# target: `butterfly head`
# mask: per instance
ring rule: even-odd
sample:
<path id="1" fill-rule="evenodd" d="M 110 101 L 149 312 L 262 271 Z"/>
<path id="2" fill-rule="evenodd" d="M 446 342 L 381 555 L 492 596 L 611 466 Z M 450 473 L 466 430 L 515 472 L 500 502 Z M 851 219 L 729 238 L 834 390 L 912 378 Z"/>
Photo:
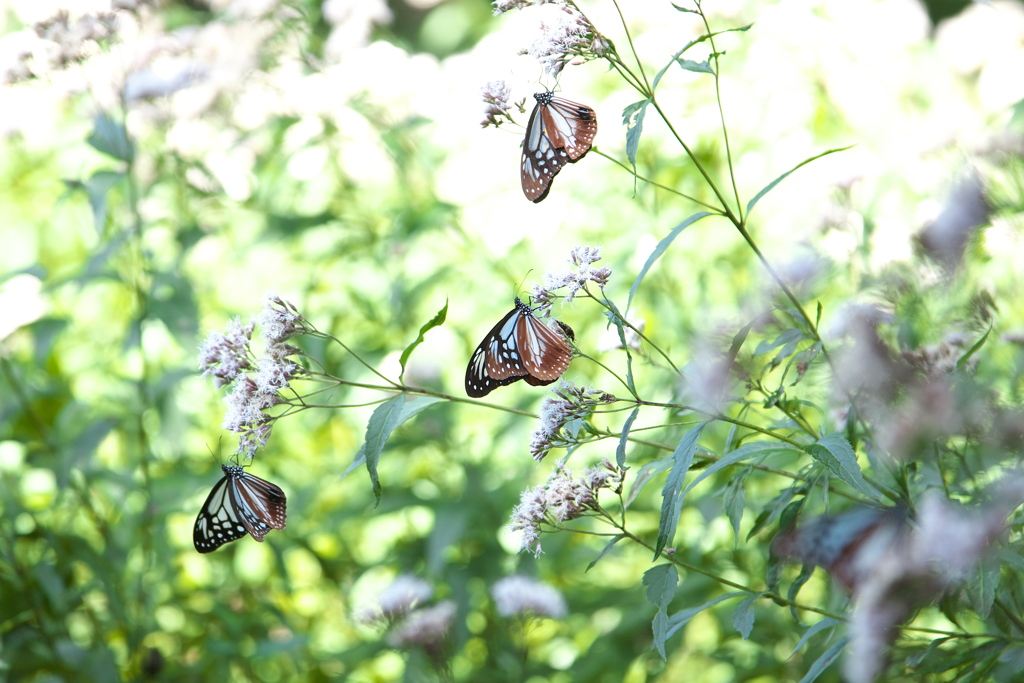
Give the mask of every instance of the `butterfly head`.
<path id="1" fill-rule="evenodd" d="M 550 91 L 546 91 L 542 93 L 535 93 L 534 97 L 538 104 L 543 105 L 550 105 L 552 100 L 554 96 L 554 93 Z"/>

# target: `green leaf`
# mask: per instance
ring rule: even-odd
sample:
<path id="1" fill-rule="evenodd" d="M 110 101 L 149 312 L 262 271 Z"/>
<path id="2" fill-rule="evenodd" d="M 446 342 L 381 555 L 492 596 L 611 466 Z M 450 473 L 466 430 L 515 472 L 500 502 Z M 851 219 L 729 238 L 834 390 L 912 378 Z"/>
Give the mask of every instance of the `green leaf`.
<path id="1" fill-rule="evenodd" d="M 956 365 L 957 370 L 961 371 L 965 363 L 979 350 L 983 347 L 987 340 L 992 329 L 991 324 L 989 328 L 981 338 L 966 352 L 957 360 Z"/>
<path id="2" fill-rule="evenodd" d="M 710 66 L 707 60 L 700 62 L 681 58 L 676 60 L 679 65 L 685 70 L 693 72 L 702 73 L 714 74 L 715 72 Z"/>
<path id="3" fill-rule="evenodd" d="M 843 623 L 842 621 L 831 617 L 824 617 L 816 623 L 809 627 L 805 632 L 794 648 L 789 656 L 789 659 L 795 654 L 815 635 L 819 632 L 827 628 L 839 626 Z"/>
<path id="4" fill-rule="evenodd" d="M 783 332 L 771 342 L 764 340 L 760 342 L 753 352 L 754 356 L 762 355 L 774 349 L 805 338 L 803 334 L 799 329 L 788 329 Z"/>
<path id="5" fill-rule="evenodd" d="M 420 328 L 418 338 L 406 348 L 401 355 L 400 360 L 401 370 L 399 380 L 401 381 L 404 376 L 407 361 L 414 349 L 424 341 L 424 336 L 427 331 L 441 325 L 445 322 L 448 309 L 448 301 L 447 298 L 444 307 L 429 321 Z"/>
<path id="6" fill-rule="evenodd" d="M 816 460 L 824 465 L 831 472 L 843 481 L 857 490 L 877 501 L 880 497 L 880 493 L 864 479 L 855 452 L 843 434 L 837 432 L 825 436 L 816 443 L 806 447 L 807 452 Z"/>
<path id="7" fill-rule="evenodd" d="M 813 575 L 816 565 L 810 564 L 803 564 L 800 573 L 790 586 L 787 592 L 787 598 L 790 602 L 790 611 L 794 620 L 799 623 L 800 620 L 796 605 L 797 597 L 800 590 L 810 579 Z"/>
<path id="8" fill-rule="evenodd" d="M 104 235 L 107 217 L 107 198 L 109 191 L 125 177 L 125 173 L 106 170 L 102 170 L 94 173 L 83 183 L 75 185 L 84 189 L 93 213 L 94 226 L 98 235 Z"/>
<path id="9" fill-rule="evenodd" d="M 731 452 L 709 466 L 689 485 L 683 493 L 684 495 L 709 476 L 725 468 L 747 459 L 759 456 L 766 456 L 777 453 L 788 452 L 799 453 L 799 449 L 784 442 L 762 440 L 750 442 Z"/>
<path id="10" fill-rule="evenodd" d="M 758 533 L 775 519 L 781 513 L 783 509 L 797 493 L 796 487 L 789 487 L 781 492 L 771 501 L 764 507 L 756 519 L 754 524 L 747 536 L 748 540 Z"/>
<path id="11" fill-rule="evenodd" d="M 628 440 L 629 432 L 634 421 L 638 415 L 640 408 L 638 405 L 632 412 L 624 424 L 616 452 L 616 460 L 617 464 L 620 469 L 625 469 L 626 447 Z"/>
<path id="12" fill-rule="evenodd" d="M 811 683 L 817 679 L 840 655 L 850 638 L 844 637 L 831 647 L 816 660 L 806 674 L 798 683 Z"/>
<path id="13" fill-rule="evenodd" d="M 363 461 L 370 475 L 374 494 L 379 505 L 381 496 L 381 488 L 377 471 L 379 459 L 387 440 L 394 429 L 423 410 L 442 400 L 434 397 L 418 397 L 406 399 L 405 394 L 399 394 L 378 406 L 370 417 L 366 431 L 365 443 L 357 454 L 352 466 L 345 472 L 344 477 Z"/>
<path id="14" fill-rule="evenodd" d="M 683 610 L 672 615 L 668 621 L 668 628 L 667 637 L 671 637 L 690 621 L 694 616 L 711 607 L 726 600 L 743 596 L 748 596 L 749 592 L 735 591 L 718 596 L 699 606 Z"/>
<path id="15" fill-rule="evenodd" d="M 134 147 L 123 124 L 115 120 L 104 113 L 100 113 L 94 119 L 94 129 L 86 140 L 93 148 L 116 159 L 131 163 L 134 158 Z"/>
<path id="16" fill-rule="evenodd" d="M 634 478 L 629 492 L 625 501 L 625 506 L 628 507 L 636 498 L 639 493 L 654 476 L 663 472 L 671 467 L 674 459 L 670 455 L 644 464 L 638 471 Z"/>
<path id="17" fill-rule="evenodd" d="M 665 648 L 665 643 L 670 636 L 667 612 L 668 606 L 673 598 L 678 581 L 678 574 L 673 564 L 666 564 L 656 566 L 644 573 L 642 582 L 646 587 L 645 596 L 649 602 L 658 608 L 652 625 L 654 636 L 654 645 L 663 659 L 667 659 Z"/>
<path id="18" fill-rule="evenodd" d="M 749 595 L 739 603 L 733 616 L 733 625 L 744 640 L 748 639 L 753 627 L 755 620 L 755 615 L 753 609 L 753 605 L 765 595 L 762 591 L 754 594 Z"/>
<path id="19" fill-rule="evenodd" d="M 609 541 L 601 552 L 585 569 L 585 573 L 595 566 L 618 542 L 627 537 L 621 534 L 614 537 Z"/>
<path id="20" fill-rule="evenodd" d="M 666 237 L 661 240 L 648 258 L 633 284 L 628 297 L 626 310 L 628 311 L 632 301 L 640 285 L 647 273 L 654 264 L 668 248 L 683 230 L 699 220 L 712 214 L 708 212 L 700 212 L 689 217 L 674 228 Z"/>
<path id="21" fill-rule="evenodd" d="M 738 475 L 730 478 L 725 487 L 723 495 L 724 507 L 734 532 L 734 544 L 738 547 L 740 527 L 744 511 L 746 478 L 751 472 L 751 468 L 746 468 Z"/>
<path id="22" fill-rule="evenodd" d="M 791 169 L 777 178 L 755 195 L 755 197 L 748 203 L 746 211 L 748 217 L 754 206 L 757 202 L 783 180 L 791 174 L 803 166 L 811 162 L 827 155 L 847 150 L 855 145 L 850 145 L 845 147 L 832 149 L 823 152 L 815 156 L 809 158 L 801 162 Z"/>
<path id="23" fill-rule="evenodd" d="M 651 99 L 646 99 L 627 106 L 623 111 L 623 125 L 627 126 L 626 139 L 626 146 L 627 156 L 632 166 L 634 174 L 636 173 L 636 156 L 640 139 L 642 133 L 643 121 L 647 106 L 651 103 Z"/>
<path id="24" fill-rule="evenodd" d="M 682 486 L 693 459 L 700 435 L 706 423 L 701 423 L 689 431 L 683 436 L 671 457 L 672 461 L 672 467 L 662 491 L 663 500 L 661 510 L 658 534 L 654 558 L 657 559 L 666 546 L 671 542 L 675 535 L 681 510 L 683 499 Z"/>

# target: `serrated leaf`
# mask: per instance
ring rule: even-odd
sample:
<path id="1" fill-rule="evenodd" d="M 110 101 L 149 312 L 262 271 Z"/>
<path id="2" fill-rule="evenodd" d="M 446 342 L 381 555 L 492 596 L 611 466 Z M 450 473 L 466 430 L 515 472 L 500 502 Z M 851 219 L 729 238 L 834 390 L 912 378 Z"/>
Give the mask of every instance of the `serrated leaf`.
<path id="1" fill-rule="evenodd" d="M 748 204 L 746 209 L 748 217 L 755 204 L 783 180 L 791 174 L 803 166 L 824 156 L 843 151 L 851 148 L 855 145 L 849 145 L 849 146 L 827 150 L 815 156 L 809 158 L 801 162 L 791 169 L 778 177 L 759 192 L 755 196 Z"/>
<path id="2" fill-rule="evenodd" d="M 830 617 L 825 617 L 820 620 L 808 628 L 798 642 L 787 659 L 790 658 L 800 650 L 814 635 L 827 628 L 843 625 L 843 621 Z"/>
<path id="3" fill-rule="evenodd" d="M 675 536 L 684 496 L 682 489 L 685 478 L 693 459 L 699 437 L 706 423 L 701 423 L 687 432 L 682 438 L 672 455 L 672 467 L 662 491 L 662 504 L 654 559 L 658 558 L 663 550 Z"/>
<path id="4" fill-rule="evenodd" d="M 627 126 L 626 137 L 626 148 L 627 156 L 633 169 L 634 175 L 636 172 L 636 156 L 642 132 L 643 122 L 646 110 L 651 101 L 649 98 L 629 105 L 623 110 L 623 125 Z"/>
<path id="5" fill-rule="evenodd" d="M 609 541 L 601 552 L 585 569 L 585 573 L 595 566 L 618 542 L 627 537 L 621 534 L 614 537 Z"/>
<path id="6" fill-rule="evenodd" d="M 765 354 L 772 350 L 781 346 L 786 345 L 804 338 L 803 333 L 797 329 L 788 329 L 783 332 L 774 339 L 770 341 L 766 340 L 759 342 L 752 355 L 757 356 Z"/>
<path id="7" fill-rule="evenodd" d="M 798 683 L 812 683 L 837 659 L 848 642 L 850 638 L 844 637 L 831 647 L 816 660 L 806 674 Z"/>
<path id="8" fill-rule="evenodd" d="M 674 566 L 670 564 L 656 566 L 646 572 L 643 577 L 643 583 L 646 587 L 645 596 L 649 602 L 657 607 L 657 611 L 652 626 L 654 637 L 654 645 L 663 659 L 667 659 L 665 648 L 665 643 L 669 637 L 668 626 L 667 608 L 673 598 L 678 581 L 678 574 Z"/>
<path id="9" fill-rule="evenodd" d="M 636 498 L 639 493 L 654 476 L 669 469 L 672 466 L 673 460 L 671 455 L 644 464 L 637 472 L 633 479 L 632 485 L 625 501 L 625 506 L 628 507 Z"/>
<path id="10" fill-rule="evenodd" d="M 401 370 L 399 380 L 401 381 L 404 376 L 407 361 L 414 349 L 424 341 L 426 332 L 441 325 L 445 322 L 448 309 L 448 301 L 447 298 L 444 307 L 429 321 L 420 328 L 418 336 L 402 353 L 400 359 Z"/>
<path id="11" fill-rule="evenodd" d="M 104 113 L 100 113 L 94 119 L 94 129 L 86 140 L 93 148 L 116 159 L 130 163 L 134 158 L 134 147 L 123 124 Z"/>
<path id="12" fill-rule="evenodd" d="M 776 453 L 789 452 L 796 453 L 800 450 L 788 443 L 764 440 L 750 442 L 729 453 L 707 467 L 686 489 L 683 494 L 687 493 L 703 480 L 715 473 L 725 468 L 748 459 L 759 456 L 765 456 Z"/>
<path id="13" fill-rule="evenodd" d="M 745 481 L 751 470 L 747 468 L 740 475 L 730 478 L 723 493 L 724 507 L 734 532 L 734 544 L 738 547 L 740 527 L 744 511 L 745 495 Z"/>
<path id="14" fill-rule="evenodd" d="M 620 437 L 618 446 L 616 450 L 616 460 L 617 464 L 620 469 L 625 469 L 626 447 L 630 430 L 634 421 L 638 415 L 640 408 L 638 405 L 631 413 L 624 424 Z"/>
<path id="15" fill-rule="evenodd" d="M 763 597 L 764 593 L 761 592 L 749 595 L 738 604 L 733 616 L 733 626 L 744 640 L 748 639 L 755 622 L 755 616 L 753 608 L 754 604 Z"/>
<path id="16" fill-rule="evenodd" d="M 694 617 L 701 612 L 717 604 L 729 599 L 749 595 L 748 593 L 740 591 L 735 591 L 718 596 L 699 606 L 683 610 L 672 615 L 668 620 L 668 628 L 667 637 L 671 637 L 690 621 Z"/>
<path id="17" fill-rule="evenodd" d="M 688 71 L 702 73 L 714 74 L 714 72 L 706 60 L 701 62 L 680 58 L 676 60 L 680 67 Z"/>
<path id="18" fill-rule="evenodd" d="M 365 463 L 370 476 L 374 494 L 378 505 L 381 497 L 381 487 L 378 476 L 377 467 L 380 456 L 391 433 L 400 425 L 423 410 L 442 400 L 434 397 L 417 397 L 407 399 L 404 394 L 399 394 L 378 406 L 369 419 L 366 431 L 365 442 L 358 453 L 352 466 L 346 471 L 345 476 L 361 461 Z"/>
<path id="19" fill-rule="evenodd" d="M 816 443 L 806 447 L 807 452 L 816 460 L 824 465 L 830 472 L 855 489 L 877 501 L 880 496 L 879 492 L 864 479 L 855 452 L 843 434 L 837 432 L 825 436 Z"/>
<path id="20" fill-rule="evenodd" d="M 972 609 L 983 619 L 987 619 L 991 611 L 1000 577 L 1000 566 L 995 563 L 979 567 L 974 573 L 967 586 L 967 592 Z"/>
<path id="21" fill-rule="evenodd" d="M 713 214 L 707 212 L 700 212 L 689 217 L 675 227 L 666 237 L 661 240 L 648 258 L 633 284 L 628 297 L 626 310 L 628 311 L 635 294 L 644 278 L 650 269 L 683 230 L 701 219 Z"/>

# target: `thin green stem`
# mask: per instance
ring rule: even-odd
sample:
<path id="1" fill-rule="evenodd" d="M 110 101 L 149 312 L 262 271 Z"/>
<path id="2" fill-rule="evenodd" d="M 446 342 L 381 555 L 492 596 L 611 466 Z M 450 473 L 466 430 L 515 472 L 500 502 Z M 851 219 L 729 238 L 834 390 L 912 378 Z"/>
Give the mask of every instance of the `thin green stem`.
<path id="1" fill-rule="evenodd" d="M 695 0 L 696 7 L 706 29 L 711 50 L 711 57 L 714 61 L 715 65 L 713 77 L 714 81 L 717 105 L 720 119 L 727 163 L 736 205 L 737 216 L 741 223 L 745 220 L 735 175 L 735 171 L 721 96 L 720 65 L 719 54 L 715 46 L 713 33 L 706 16 L 703 12 L 700 0 Z"/>
<path id="2" fill-rule="evenodd" d="M 619 166 L 641 181 L 704 207 L 712 213 L 718 215 L 726 215 L 717 207 L 707 203 L 699 199 L 664 185 L 644 176 L 634 172 L 631 166 L 597 149 L 592 149 L 591 153 L 599 155 L 605 158 Z"/>
<path id="3" fill-rule="evenodd" d="M 637 52 L 626 20 L 617 0 L 612 0 L 616 9 L 629 44 L 632 55 L 637 64 L 644 87 L 647 92 L 651 92 L 650 85 L 645 73 L 642 63 Z"/>

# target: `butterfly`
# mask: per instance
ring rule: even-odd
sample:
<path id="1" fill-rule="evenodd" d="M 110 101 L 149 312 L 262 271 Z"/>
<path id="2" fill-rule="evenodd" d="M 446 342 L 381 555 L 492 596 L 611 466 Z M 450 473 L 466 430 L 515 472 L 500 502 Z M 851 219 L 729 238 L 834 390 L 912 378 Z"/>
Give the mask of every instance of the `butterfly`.
<path id="1" fill-rule="evenodd" d="M 557 330 L 536 319 L 533 309 L 518 298 L 514 299 L 514 308 L 493 327 L 473 353 L 466 372 L 465 387 L 468 396 L 476 398 L 483 397 L 499 386 L 508 385 L 522 378 L 535 387 L 552 383 L 565 372 L 573 354 L 567 339 L 574 340 L 574 334 L 569 325 L 556 321 Z"/>
<path id="2" fill-rule="evenodd" d="M 521 168 L 521 183 L 526 198 L 537 204 L 547 196 L 553 179 L 565 164 L 577 162 L 589 151 L 597 131 L 596 112 L 589 107 L 557 97 L 551 91 L 534 94 L 537 103 L 530 116 L 523 145 Z"/>
<path id="3" fill-rule="evenodd" d="M 880 556 L 891 552 L 892 548 L 906 543 L 908 512 L 904 507 L 880 508 L 865 506 L 854 508 L 833 516 L 822 516 L 782 531 L 772 540 L 772 555 L 793 558 L 810 565 L 821 566 L 833 575 L 845 587 L 855 589 L 869 570 L 878 564 Z"/>
<path id="4" fill-rule="evenodd" d="M 249 534 L 257 541 L 261 543 L 270 529 L 285 529 L 286 511 L 286 498 L 284 493 L 277 485 L 246 473 L 240 465 L 222 465 L 225 476 L 217 482 L 202 507 L 196 520 L 193 539 L 196 550 L 201 553 L 208 553 L 227 543 Z"/>

